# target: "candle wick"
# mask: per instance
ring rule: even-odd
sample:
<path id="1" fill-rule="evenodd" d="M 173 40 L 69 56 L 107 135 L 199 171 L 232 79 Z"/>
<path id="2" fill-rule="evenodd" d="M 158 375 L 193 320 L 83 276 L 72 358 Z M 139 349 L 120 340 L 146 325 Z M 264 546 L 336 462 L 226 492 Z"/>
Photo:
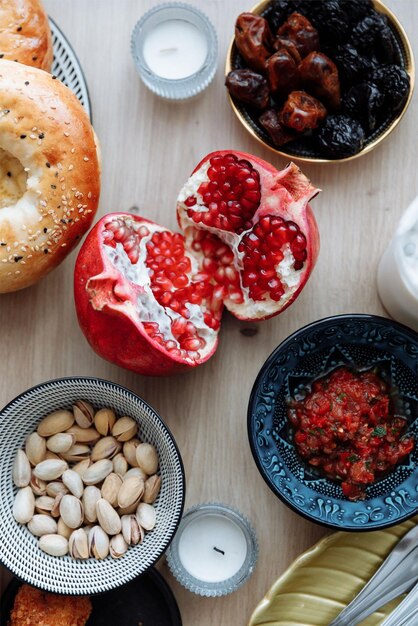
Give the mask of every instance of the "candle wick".
<path id="1" fill-rule="evenodd" d="M 217 552 L 223 554 L 221 555 L 225 555 L 225 551 L 224 551 L 220 549 L 215 546 L 212 548 Z"/>
<path id="2" fill-rule="evenodd" d="M 178 51 L 178 48 L 176 47 L 172 47 L 170 48 L 160 49 L 160 53 L 163 54 L 169 54 Z"/>

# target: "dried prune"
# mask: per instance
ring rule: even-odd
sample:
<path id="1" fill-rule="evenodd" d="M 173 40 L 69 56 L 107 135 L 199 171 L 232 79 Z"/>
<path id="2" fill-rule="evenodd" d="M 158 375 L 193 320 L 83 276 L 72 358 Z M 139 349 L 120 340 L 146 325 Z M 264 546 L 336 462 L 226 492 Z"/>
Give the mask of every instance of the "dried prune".
<path id="1" fill-rule="evenodd" d="M 270 26 L 273 33 L 276 33 L 278 29 L 292 12 L 298 9 L 295 6 L 295 2 L 292 0 L 276 0 L 271 3 L 267 10 L 263 13 L 263 17 L 265 17 L 269 23 Z"/>
<path id="2" fill-rule="evenodd" d="M 346 44 L 337 48 L 335 55 L 335 58 L 339 72 L 340 77 L 342 82 L 346 84 L 352 84 L 357 82 L 361 79 L 377 66 L 376 60 L 360 53 L 355 47 L 350 44 Z"/>
<path id="3" fill-rule="evenodd" d="M 384 63 L 390 63 L 394 61 L 394 46 L 392 33 L 385 16 L 379 13 L 375 12 L 374 13 L 362 19 L 353 29 L 350 38 L 350 43 L 361 52 L 368 54 L 373 50 L 378 60 Z"/>
<path id="4" fill-rule="evenodd" d="M 345 12 L 348 18 L 350 24 L 356 24 L 365 17 L 375 12 L 370 0 L 340 0 L 340 6 Z"/>
<path id="5" fill-rule="evenodd" d="M 298 88 L 300 82 L 297 63 L 287 50 L 282 49 L 271 56 L 268 60 L 266 65 L 268 82 L 273 95 L 281 98 L 286 97 L 288 93 Z"/>
<path id="6" fill-rule="evenodd" d="M 301 60 L 301 56 L 297 49 L 295 43 L 290 40 L 283 37 L 278 37 L 274 43 L 274 48 L 278 51 L 283 49 L 287 51 L 293 58 L 298 65 Z"/>
<path id="7" fill-rule="evenodd" d="M 372 131 L 375 127 L 384 101 L 384 97 L 381 91 L 377 85 L 371 82 L 362 82 L 352 87 L 345 96 L 343 100 L 343 111 L 360 122 L 366 131 Z"/>
<path id="8" fill-rule="evenodd" d="M 314 27 L 318 30 L 321 42 L 321 49 L 326 45 L 338 42 L 341 43 L 347 40 L 349 33 L 349 20 L 346 12 L 343 8 L 338 0 L 308 0 L 300 9 L 303 14 L 308 16 Z"/>
<path id="9" fill-rule="evenodd" d="M 320 52 L 311 52 L 299 65 L 299 73 L 305 89 L 321 100 L 329 108 L 333 110 L 337 109 L 340 104 L 340 86 L 338 72 L 335 63 L 324 54 Z"/>
<path id="10" fill-rule="evenodd" d="M 298 50 L 302 58 L 312 51 L 319 49 L 319 40 L 318 31 L 313 26 L 308 19 L 299 13 L 296 12 L 291 14 L 283 25 L 278 30 L 278 35 L 292 41 Z"/>
<path id="11" fill-rule="evenodd" d="M 380 89 L 385 97 L 385 101 L 384 105 L 395 111 L 400 109 L 403 105 L 408 95 L 410 86 L 410 79 L 408 74 L 402 67 L 395 65 L 388 65 L 375 69 L 370 75 L 370 80 L 374 82 Z"/>
<path id="12" fill-rule="evenodd" d="M 295 139 L 296 135 L 282 125 L 277 112 L 273 109 L 269 109 L 262 114 L 259 119 L 260 124 L 263 126 L 270 136 L 274 144 L 278 146 L 281 146 Z"/>
<path id="13" fill-rule="evenodd" d="M 239 101 L 261 110 L 265 109 L 269 103 L 269 91 L 267 81 L 263 76 L 249 69 L 243 69 L 241 70 L 234 70 L 229 73 L 226 78 L 225 84 L 228 89 L 230 94 Z"/>
<path id="14" fill-rule="evenodd" d="M 324 156 L 335 159 L 348 157 L 355 154 L 361 150 L 364 144 L 365 134 L 363 129 L 359 122 L 346 115 L 329 115 L 319 130 L 317 136 L 317 144 L 319 149 Z"/>
<path id="15" fill-rule="evenodd" d="M 242 13 L 237 19 L 235 29 L 235 42 L 238 49 L 244 59 L 251 69 L 260 71 L 264 71 L 266 61 L 272 53 L 273 39 L 268 23 L 264 18 L 248 13 Z"/>
<path id="16" fill-rule="evenodd" d="M 317 128 L 320 123 L 325 119 L 327 112 L 325 108 L 320 101 L 303 91 L 293 91 L 288 97 L 281 111 L 280 118 L 281 122 L 286 126 L 300 133 Z"/>

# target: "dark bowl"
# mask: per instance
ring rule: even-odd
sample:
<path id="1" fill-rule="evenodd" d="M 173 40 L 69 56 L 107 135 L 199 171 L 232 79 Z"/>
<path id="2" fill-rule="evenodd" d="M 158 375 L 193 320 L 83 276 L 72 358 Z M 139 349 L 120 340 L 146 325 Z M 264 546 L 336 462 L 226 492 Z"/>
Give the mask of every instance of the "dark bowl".
<path id="1" fill-rule="evenodd" d="M 390 472 L 367 488 L 365 500 L 353 502 L 345 498 L 339 483 L 321 476 L 297 454 L 288 422 L 286 399 L 317 378 L 340 366 L 358 369 L 378 367 L 397 389 L 396 410 L 407 419 L 409 432 L 418 440 L 418 338 L 414 331 L 394 321 L 373 315 L 350 314 L 325 318 L 301 328 L 279 345 L 263 365 L 254 384 L 249 401 L 248 416 L 248 433 L 251 450 L 260 473 L 270 488 L 286 505 L 307 519 L 334 529 L 357 531 L 382 529 L 399 523 L 418 513 L 418 448 L 417 444 L 410 455 Z"/>

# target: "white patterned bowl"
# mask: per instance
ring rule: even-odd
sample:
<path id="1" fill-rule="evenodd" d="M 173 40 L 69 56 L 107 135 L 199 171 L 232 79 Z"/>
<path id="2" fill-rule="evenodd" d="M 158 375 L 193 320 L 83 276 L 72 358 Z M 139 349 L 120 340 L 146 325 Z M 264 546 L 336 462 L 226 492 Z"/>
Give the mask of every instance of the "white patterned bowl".
<path id="1" fill-rule="evenodd" d="M 170 432 L 156 412 L 145 402 L 132 392 L 114 383 L 96 378 L 73 377 L 48 381 L 29 389 L 9 403 L 0 413 L 0 491 L 1 495 L 0 520 L 0 562 L 19 578 L 30 584 L 45 590 L 63 594 L 86 595 L 98 593 L 120 586 L 146 571 L 167 550 L 180 522 L 184 505 L 185 483 L 183 464 L 176 444 Z M 129 548 L 124 557 L 116 560 L 109 557 L 102 561 L 91 558 L 84 561 L 66 557 L 52 557 L 38 549 L 37 540 L 26 527 L 17 523 L 12 516 L 13 501 L 17 490 L 12 481 L 12 466 L 16 451 L 22 447 L 27 436 L 34 431 L 40 420 L 52 411 L 61 408 L 70 409 L 75 401 L 83 398 L 92 403 L 95 408 L 110 406 L 118 416 L 129 415 L 138 422 L 138 435 L 141 440 L 153 444 L 158 451 L 162 484 L 160 493 L 155 503 L 157 518 L 155 529 L 145 535 L 143 543 Z"/>

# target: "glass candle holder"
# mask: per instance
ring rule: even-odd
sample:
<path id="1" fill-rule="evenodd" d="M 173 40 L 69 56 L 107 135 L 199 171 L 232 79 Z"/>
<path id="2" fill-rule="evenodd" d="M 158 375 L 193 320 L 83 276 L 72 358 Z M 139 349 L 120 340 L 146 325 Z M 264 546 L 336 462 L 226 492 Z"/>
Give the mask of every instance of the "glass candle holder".
<path id="1" fill-rule="evenodd" d="M 246 582 L 253 572 L 258 556 L 258 545 L 255 533 L 248 520 L 239 512 L 220 503 L 204 503 L 189 509 L 182 518 L 177 532 L 167 552 L 167 560 L 170 570 L 178 581 L 188 590 L 201 596 L 214 597 L 226 595 L 234 591 Z"/>
<path id="2" fill-rule="evenodd" d="M 134 28 L 131 39 L 131 51 L 138 72 L 142 80 L 151 91 L 162 98 L 177 101 L 185 100 L 193 97 L 204 90 L 213 79 L 217 68 L 217 53 L 218 49 L 216 32 L 211 22 L 201 11 L 190 5 L 180 2 L 172 2 L 155 6 L 143 15 Z"/>

